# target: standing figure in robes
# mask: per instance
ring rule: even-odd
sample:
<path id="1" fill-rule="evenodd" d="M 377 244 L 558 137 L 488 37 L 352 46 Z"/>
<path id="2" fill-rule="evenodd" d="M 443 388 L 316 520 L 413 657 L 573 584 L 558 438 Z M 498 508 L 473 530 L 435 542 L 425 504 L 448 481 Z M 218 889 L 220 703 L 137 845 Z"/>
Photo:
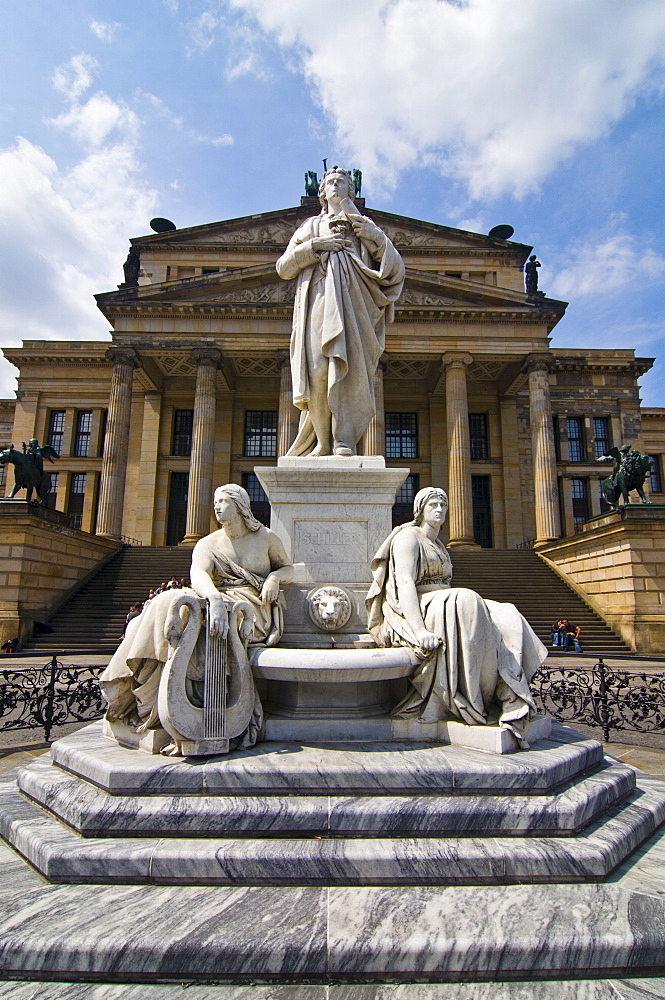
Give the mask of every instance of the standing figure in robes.
<path id="1" fill-rule="evenodd" d="M 123 722 L 139 735 L 160 727 L 158 695 L 161 676 L 169 654 L 169 643 L 180 627 L 172 609 L 186 594 L 209 601 L 209 626 L 211 634 L 225 638 L 229 631 L 229 611 L 235 602 L 246 602 L 253 614 L 245 616 L 241 626 L 241 638 L 252 643 L 275 645 L 284 631 L 280 587 L 292 579 L 293 567 L 278 536 L 253 517 L 248 492 L 234 483 L 217 488 L 214 495 L 214 511 L 221 528 L 197 542 L 193 550 L 190 574 L 191 587 L 166 590 L 154 597 L 140 615 L 128 623 L 125 636 L 100 678 L 100 686 L 108 705 L 106 720 Z M 205 649 L 205 628 L 202 628 L 187 671 L 189 690 L 193 703 L 200 701 L 202 695 Z M 254 720 L 239 745 L 250 746 L 255 743 L 262 725 L 261 705 L 257 694 Z M 174 752 L 170 747 L 161 752 Z"/>
<path id="2" fill-rule="evenodd" d="M 355 192 L 353 177 L 345 170 L 335 167 L 325 173 L 319 188 L 321 215 L 309 219 L 298 228 L 276 266 L 281 279 L 297 279 L 291 343 L 291 364 L 294 405 L 302 411 L 298 434 L 288 454 L 298 456 L 353 455 L 375 412 L 373 379 L 385 345 L 385 324 L 394 321 L 394 306 L 404 284 L 404 263 L 392 243 L 373 221 L 357 212 L 353 199 Z"/>
<path id="3" fill-rule="evenodd" d="M 380 547 L 372 563 L 373 582 L 367 595 L 368 627 L 379 646 L 411 646 L 421 659 L 410 680 L 409 693 L 393 711 L 393 716 L 417 719 L 425 723 L 452 719 L 475 725 L 495 723 L 513 732 L 521 746 L 526 746 L 525 731 L 528 720 L 537 712 L 528 683 L 547 657 L 547 650 L 514 605 L 484 599 L 467 588 L 451 588 L 452 566 L 447 550 L 437 538 L 448 511 L 448 497 L 442 489 L 425 488 L 415 496 L 413 520 L 396 528 Z"/>

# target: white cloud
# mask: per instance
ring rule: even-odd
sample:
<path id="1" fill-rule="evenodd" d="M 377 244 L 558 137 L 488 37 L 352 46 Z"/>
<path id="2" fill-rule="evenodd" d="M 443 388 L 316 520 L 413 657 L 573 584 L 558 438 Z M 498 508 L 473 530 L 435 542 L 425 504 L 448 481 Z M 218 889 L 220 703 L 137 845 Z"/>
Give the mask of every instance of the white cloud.
<path id="1" fill-rule="evenodd" d="M 95 58 L 86 53 L 79 53 L 71 58 L 68 62 L 55 69 L 52 78 L 52 84 L 56 90 L 72 100 L 77 100 L 91 85 L 95 74 L 99 69 L 99 64 Z"/>
<path id="2" fill-rule="evenodd" d="M 137 99 L 144 99 L 152 110 L 167 121 L 192 142 L 218 147 L 228 146 L 234 144 L 235 140 L 231 134 L 225 133 L 218 135 L 211 135 L 207 133 L 202 133 L 187 127 L 183 118 L 175 113 L 157 96 L 149 92 L 138 90 L 136 94 Z"/>
<path id="3" fill-rule="evenodd" d="M 105 43 L 110 44 L 115 38 L 117 31 L 123 26 L 118 22 L 105 22 L 92 19 L 89 23 L 90 30 L 95 34 L 98 39 Z"/>
<path id="4" fill-rule="evenodd" d="M 230 6 L 257 20 L 262 29 L 287 51 L 287 59 L 299 67 L 335 128 L 339 156 L 361 165 L 372 188 L 393 188 L 401 171 L 419 165 L 436 166 L 442 174 L 465 184 L 474 199 L 530 192 L 581 144 L 593 142 L 608 131 L 647 88 L 661 87 L 665 56 L 665 4 L 660 0 L 549 0 L 545 3 L 504 0 L 317 0 L 227 0 Z"/>
<path id="5" fill-rule="evenodd" d="M 21 137 L 11 147 L 0 150 L 0 242 L 12 251 L 0 272 L 0 343 L 15 347 L 24 339 L 106 339 L 109 325 L 95 305 L 93 293 L 114 288 L 123 278 L 122 266 L 130 237 L 144 233 L 157 204 L 156 194 L 143 182 L 138 154 L 138 119 L 126 105 L 102 93 L 93 94 L 84 103 L 77 100 L 91 83 L 93 68 L 88 58 L 77 57 L 54 74 L 54 86 L 71 97 L 68 109 L 52 121 L 72 138 L 75 157 L 74 165 L 63 168 L 44 149 Z M 0 396 L 13 393 L 15 369 L 4 360 L 0 364 Z M 75 83 L 71 88 L 64 85 L 66 78 Z"/>
<path id="6" fill-rule="evenodd" d="M 113 132 L 123 135 L 134 135 L 138 129 L 138 119 L 132 110 L 122 101 L 115 101 L 103 92 L 94 94 L 83 104 L 74 102 L 69 109 L 50 121 L 57 127 L 70 133 L 80 142 L 97 148 L 107 141 Z"/>
<path id="7" fill-rule="evenodd" d="M 660 279 L 665 273 L 665 259 L 650 249 L 638 244 L 634 235 L 619 233 L 607 237 L 582 243 L 573 248 L 568 261 L 555 272 L 554 279 L 548 282 L 549 294 L 567 300 L 584 295 L 605 295 L 631 285 L 641 288 L 652 281 Z"/>
<path id="8" fill-rule="evenodd" d="M 223 18 L 212 11 L 206 10 L 188 24 L 189 44 L 187 50 L 189 56 L 197 52 L 205 52 L 212 47 L 216 39 L 217 30 L 223 23 Z"/>

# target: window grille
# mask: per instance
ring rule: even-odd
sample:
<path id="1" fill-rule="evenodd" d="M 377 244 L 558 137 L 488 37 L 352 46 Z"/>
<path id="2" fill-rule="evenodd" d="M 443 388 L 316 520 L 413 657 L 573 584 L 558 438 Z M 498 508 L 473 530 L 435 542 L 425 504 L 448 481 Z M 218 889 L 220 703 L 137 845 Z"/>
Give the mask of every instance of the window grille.
<path id="1" fill-rule="evenodd" d="M 386 439 L 386 458 L 393 459 L 413 459 L 418 457 L 418 439 L 417 412 L 386 412 L 385 417 Z"/>
<path id="2" fill-rule="evenodd" d="M 574 462 L 580 462 L 584 461 L 584 448 L 582 419 L 578 417 L 569 417 L 567 420 L 567 431 L 569 447 L 569 461 Z"/>
<path id="3" fill-rule="evenodd" d="M 171 454 L 175 456 L 191 456 L 193 419 L 193 410 L 189 409 L 176 409 L 174 412 L 173 433 Z"/>
<path id="4" fill-rule="evenodd" d="M 487 460 L 489 457 L 489 445 L 488 422 L 487 414 L 481 413 L 469 413 L 470 446 L 471 460 Z"/>
<path id="5" fill-rule="evenodd" d="M 609 419 L 605 417 L 596 417 L 594 420 L 594 441 L 595 455 L 596 459 L 600 458 L 607 455 L 611 446 L 610 436 Z"/>
<path id="6" fill-rule="evenodd" d="M 248 457 L 276 457 L 277 451 L 277 411 L 264 411 L 246 410 L 245 415 L 244 442 L 244 455 Z"/>
<path id="7" fill-rule="evenodd" d="M 49 423 L 48 444 L 54 448 L 61 456 L 64 437 L 64 433 L 66 410 L 53 410 L 50 414 Z"/>
<path id="8" fill-rule="evenodd" d="M 74 457 L 86 457 L 89 455 L 91 431 L 92 419 L 92 411 L 79 411 L 77 415 L 74 449 Z"/>

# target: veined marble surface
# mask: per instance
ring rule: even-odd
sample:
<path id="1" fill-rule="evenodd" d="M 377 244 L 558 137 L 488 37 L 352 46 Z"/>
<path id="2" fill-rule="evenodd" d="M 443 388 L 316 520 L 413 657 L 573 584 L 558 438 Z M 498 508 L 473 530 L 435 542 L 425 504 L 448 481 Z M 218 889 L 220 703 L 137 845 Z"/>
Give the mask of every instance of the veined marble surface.
<path id="1" fill-rule="evenodd" d="M 542 741 L 535 748 L 512 755 L 498 756 L 454 746 L 423 744 L 334 744 L 262 743 L 248 750 L 236 751 L 224 758 L 190 759 L 162 758 L 123 748 L 102 737 L 100 721 L 54 743 L 51 752 L 57 765 L 113 794 L 232 794 L 241 795 L 272 794 L 361 794 L 440 793 L 447 790 L 460 794 L 500 793 L 539 794 L 553 790 L 602 761 L 602 745 L 559 724 L 554 724 L 552 739 Z"/>
<path id="2" fill-rule="evenodd" d="M 0 845 L 0 976 L 111 980 L 117 982 L 158 979 L 174 982 L 271 982 L 275 984 L 338 983 L 378 979 L 473 980 L 564 976 L 664 974 L 665 899 L 624 889 L 619 885 L 532 885 L 463 887 L 201 887 L 48 885 L 6 847 Z"/>
<path id="3" fill-rule="evenodd" d="M 647 980 L 617 981 L 598 980 L 551 982 L 474 983 L 471 994 L 469 984 L 429 984 L 425 983 L 362 985 L 260 986 L 188 986 L 186 1000 L 662 1000 L 665 996 L 665 979 Z M 15 983 L 0 983 L 0 1000 L 183 1000 L 182 985 L 148 984 Z"/>
<path id="4" fill-rule="evenodd" d="M 635 786 L 635 770 L 619 761 L 603 767 L 554 792 L 543 795 L 420 795 L 352 796 L 304 795 L 238 796 L 234 795 L 148 796 L 113 796 L 51 764 L 48 754 L 18 772 L 18 786 L 21 791 L 85 837 L 117 835 L 154 836 L 293 836 L 304 835 L 343 836 L 481 834 L 503 836 L 533 834 L 565 835 L 577 832 L 631 793 Z"/>
<path id="5" fill-rule="evenodd" d="M 133 836 L 130 827 L 123 838 L 82 838 L 35 806 L 17 791 L 8 775 L 0 783 L 0 834 L 51 881 L 127 882 L 236 885 L 279 884 L 283 885 L 352 884 L 421 884 L 579 881 L 605 877 L 665 820 L 665 784 L 643 776 L 628 803 L 618 805 L 575 837 L 504 838 L 496 837 L 421 837 L 327 838 L 308 835 L 300 838 L 201 838 Z"/>

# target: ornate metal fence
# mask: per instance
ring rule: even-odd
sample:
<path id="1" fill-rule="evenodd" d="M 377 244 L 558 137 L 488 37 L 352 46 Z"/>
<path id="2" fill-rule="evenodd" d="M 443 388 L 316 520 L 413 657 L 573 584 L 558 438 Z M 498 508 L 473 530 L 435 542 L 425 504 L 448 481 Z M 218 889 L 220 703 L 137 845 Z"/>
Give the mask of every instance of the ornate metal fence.
<path id="1" fill-rule="evenodd" d="M 608 666 L 600 659 L 590 667 L 542 667 L 532 679 L 532 688 L 538 709 L 560 721 L 588 725 L 602 729 L 606 742 L 612 730 L 665 733 L 665 672 L 627 670 Z M 32 668 L 0 668 L 0 731 L 43 729 L 46 741 L 54 728 L 68 723 L 93 721 L 104 715 L 105 705 L 97 682 L 102 666 L 63 665 L 55 654 L 44 666 Z"/>
<path id="2" fill-rule="evenodd" d="M 13 669 L 9 668 L 0 668 L 0 731 L 34 729 L 43 729 L 46 741 L 50 739 L 52 728 L 69 723 L 91 721 L 104 715 L 105 706 L 97 680 L 103 668 L 92 666 L 64 665 L 54 656 L 42 667 Z"/>
<path id="3" fill-rule="evenodd" d="M 560 721 L 598 727 L 602 729 L 605 741 L 609 740 L 611 730 L 622 730 L 665 733 L 665 672 L 627 670 L 607 666 L 601 658 L 591 667 L 542 667 L 532 679 L 532 688 L 538 709 Z"/>

